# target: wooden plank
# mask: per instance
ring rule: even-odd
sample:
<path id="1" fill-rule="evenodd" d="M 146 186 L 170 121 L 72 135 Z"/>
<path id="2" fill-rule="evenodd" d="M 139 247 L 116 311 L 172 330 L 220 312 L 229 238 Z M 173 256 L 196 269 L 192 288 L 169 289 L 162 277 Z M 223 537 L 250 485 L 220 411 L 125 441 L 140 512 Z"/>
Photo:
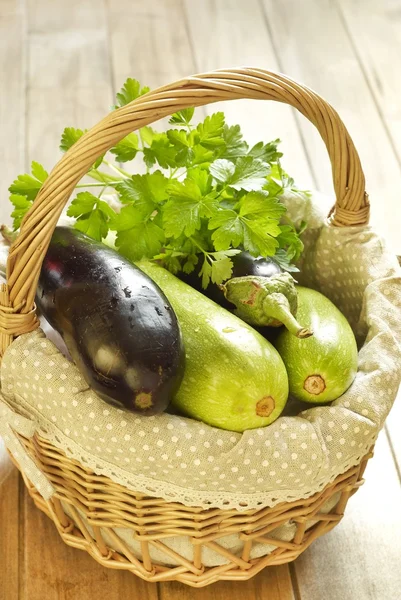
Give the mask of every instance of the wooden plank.
<path id="1" fill-rule="evenodd" d="M 401 553 L 401 541 L 399 533 L 401 529 L 401 488 L 386 436 L 382 432 L 376 446 L 374 458 L 370 462 L 366 471 L 366 482 L 351 500 L 346 510 L 343 522 L 331 532 L 313 543 L 310 548 L 295 562 L 297 580 L 302 600 L 336 600 L 340 598 L 347 600 L 359 599 L 368 600 L 395 600 L 399 598 L 401 583 L 400 559 Z"/>
<path id="2" fill-rule="evenodd" d="M 141 84 L 155 88 L 193 73 L 196 69 L 193 61 L 192 50 L 183 15 L 182 0 L 165 0 L 158 4 L 136 0 L 121 0 L 117 2 L 106 0 L 107 4 L 110 41 L 111 60 L 114 91 L 118 91 L 128 77 L 139 80 Z M 130 170 L 141 173 L 147 170 L 139 155 L 136 160 L 128 166 Z M 164 129 L 168 126 L 166 117 L 156 124 L 156 129 Z M 200 108 L 199 117 L 205 114 Z"/>
<path id="3" fill-rule="evenodd" d="M 29 69 L 28 92 L 28 158 L 38 160 L 51 167 L 59 156 L 58 147 L 60 135 L 65 126 L 89 127 L 106 114 L 112 102 L 111 80 L 108 56 L 108 39 L 103 5 L 89 0 L 81 4 L 79 21 L 80 29 L 75 29 L 74 5 L 78 8 L 79 2 L 55 2 L 51 8 L 46 0 L 29 2 Z M 107 569 L 100 566 L 87 554 L 66 546 L 60 539 L 51 521 L 37 510 L 25 491 L 24 504 L 24 519 L 26 534 L 24 549 L 24 563 L 23 578 L 20 584 L 23 592 L 20 600 L 69 600 L 73 598 L 88 599 L 117 599 L 124 595 L 129 597 L 133 590 L 138 591 L 138 596 L 155 600 L 158 587 L 146 585 L 131 574 Z M 38 552 L 38 540 L 40 540 L 40 552 Z"/>
<path id="4" fill-rule="evenodd" d="M 229 598 L 231 600 L 257 599 L 268 598 L 268 600 L 295 600 L 295 598 L 290 581 L 288 577 L 288 569 L 286 565 L 267 568 L 249 581 L 243 582 L 219 582 L 207 587 L 198 589 L 189 588 L 177 582 L 168 582 L 160 584 L 159 591 L 160 600 L 226 600 Z"/>
<path id="5" fill-rule="evenodd" d="M 23 6 L 18 0 L 9 0 L 0 3 L 0 129 L 2 144 L 2 157 L 0 163 L 0 222 L 10 222 L 11 205 L 8 201 L 8 188 L 12 181 L 24 168 L 25 126 L 25 96 L 24 92 L 25 80 L 25 28 Z"/>
<path id="6" fill-rule="evenodd" d="M 278 71 L 279 66 L 258 0 L 249 0 L 245 3 L 241 0 L 206 0 L 200 2 L 184 1 L 196 65 L 197 72 L 244 65 L 253 66 Z M 283 165 L 294 178 L 299 185 L 308 188 L 313 188 L 315 184 L 308 163 L 293 111 L 287 106 L 277 103 L 267 103 L 250 100 L 243 100 L 239 102 L 227 102 L 209 106 L 208 113 L 223 109 L 230 123 L 240 123 L 243 130 L 245 139 L 253 143 L 261 140 L 266 141 L 278 138 L 282 139 L 281 148 L 284 154 Z"/>
<path id="7" fill-rule="evenodd" d="M 398 219 L 388 219 L 388 214 L 398 214 L 398 197 L 393 191 L 401 188 L 401 170 L 363 73 L 335 4 L 329 0 L 305 0 L 301 3 L 296 0 L 277 2 L 273 0 L 263 0 L 266 16 L 280 60 L 281 70 L 316 90 L 334 106 L 346 124 L 360 154 L 367 181 L 367 190 L 371 197 L 372 207 L 372 222 L 379 231 L 386 235 L 391 249 L 401 251 Z M 321 190 L 332 194 L 331 174 L 326 152 L 322 142 L 309 123 L 302 119 L 301 124 L 312 167 Z"/>
<path id="8" fill-rule="evenodd" d="M 135 598 L 146 600 L 157 600 L 157 585 L 146 583 L 129 572 L 118 571 L 103 567 L 99 564 L 87 553 L 68 546 L 61 540 L 55 527 L 51 520 L 35 507 L 30 497 L 26 493 L 24 505 L 26 528 L 26 535 L 25 542 L 27 549 L 25 556 L 25 570 L 24 593 L 19 600 L 119 600 L 123 598 Z"/>
<path id="9" fill-rule="evenodd" d="M 25 104 L 24 88 L 25 84 L 25 51 L 26 45 L 24 15 L 24 6 L 17 0 L 4 0 L 0 5 L 0 126 L 2 144 L 0 167 L 0 222 L 10 222 L 11 205 L 8 201 L 8 188 L 13 178 L 23 169 L 25 146 L 25 124 L 24 120 Z M 0 565 L 2 565 L 0 580 L 0 600 L 19 600 L 19 569 L 20 565 L 19 554 L 24 542 L 22 527 L 20 530 L 19 512 L 20 478 L 17 470 L 11 463 L 2 440 L 0 438 Z"/>
<path id="10" fill-rule="evenodd" d="M 362 68 L 368 80 L 370 88 L 386 126 L 388 134 L 394 145 L 401 163 L 401 79 L 399 75 L 399 58 L 401 54 L 401 13 L 399 1 L 391 0 L 336 0 L 341 12 L 347 29 Z"/>
<path id="11" fill-rule="evenodd" d="M 112 0 L 106 0 L 108 9 L 108 19 L 110 31 L 111 55 L 115 88 L 119 89 L 128 77 L 136 78 L 143 84 L 154 88 L 194 73 L 194 66 L 191 47 L 183 16 L 182 4 L 181 0 L 165 0 L 159 3 L 145 2 L 138 0 L 120 0 L 116 3 Z"/>
<path id="12" fill-rule="evenodd" d="M 27 96 L 29 126 L 27 131 L 28 151 L 29 160 L 37 160 L 50 169 L 60 157 L 58 147 L 62 131 L 67 125 L 82 128 L 90 127 L 109 112 L 112 101 L 111 79 L 108 51 L 108 35 L 103 4 L 92 0 L 86 0 L 78 11 L 80 28 L 75 28 L 74 6 L 80 4 L 78 0 L 66 3 L 60 0 L 50 6 L 45 0 L 33 1 L 29 2 L 28 20 L 29 54 Z M 59 24 L 53 28 L 54 19 Z"/>
<path id="13" fill-rule="evenodd" d="M 19 588 L 19 552 L 20 544 L 23 545 L 22 532 L 19 531 L 19 489 L 20 483 L 18 471 L 12 464 L 9 458 L 2 441 L 0 438 L 0 566 L 2 564 L 0 580 L 0 600 L 19 600 L 18 592 Z"/>
<path id="14" fill-rule="evenodd" d="M 45 33 L 54 32 L 60 32 L 93 29 L 91 30 L 104 29 L 106 28 L 104 5 L 103 1 L 97 2 L 93 0 L 68 0 L 67 4 L 65 0 L 51 0 L 51 2 L 47 2 L 32 0 L 26 0 L 29 17 L 29 25 L 30 31 Z"/>

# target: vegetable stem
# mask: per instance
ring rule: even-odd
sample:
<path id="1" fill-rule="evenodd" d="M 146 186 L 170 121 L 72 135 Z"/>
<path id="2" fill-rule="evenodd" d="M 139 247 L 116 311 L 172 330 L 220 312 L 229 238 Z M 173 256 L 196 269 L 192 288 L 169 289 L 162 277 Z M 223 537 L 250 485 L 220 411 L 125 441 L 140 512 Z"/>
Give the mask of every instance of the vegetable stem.
<path id="1" fill-rule="evenodd" d="M 98 187 L 113 187 L 115 182 L 110 182 L 106 184 L 105 185 L 105 182 L 99 183 L 101 182 L 97 183 L 85 183 L 76 185 L 76 188 Z"/>
<path id="2" fill-rule="evenodd" d="M 272 293 L 264 298 L 263 303 L 263 310 L 268 317 L 278 320 L 295 336 L 302 339 L 307 338 L 313 335 L 313 332 L 307 328 L 302 327 L 291 312 L 289 303 L 285 295 L 281 293 Z"/>
<path id="3" fill-rule="evenodd" d="M 125 178 L 131 178 L 132 176 L 133 175 L 123 169 L 117 165 L 113 163 L 112 163 L 106 159 L 103 159 L 103 162 L 112 170 L 116 172 L 125 176 Z"/>

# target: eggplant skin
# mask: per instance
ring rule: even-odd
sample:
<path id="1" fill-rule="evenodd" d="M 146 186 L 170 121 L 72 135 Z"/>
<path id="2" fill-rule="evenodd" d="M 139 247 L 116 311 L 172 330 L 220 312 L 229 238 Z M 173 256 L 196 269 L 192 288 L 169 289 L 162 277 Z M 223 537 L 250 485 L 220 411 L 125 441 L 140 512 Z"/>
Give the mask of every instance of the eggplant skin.
<path id="1" fill-rule="evenodd" d="M 160 288 L 143 272 L 112 249 L 76 230 L 66 227 L 56 227 L 41 269 L 36 302 L 38 308 L 51 326 L 61 334 L 72 358 L 87 382 L 104 401 L 143 415 L 156 414 L 166 409 L 183 378 L 185 356 L 180 327 L 173 308 Z"/>
<path id="2" fill-rule="evenodd" d="M 275 261 L 268 257 L 255 257 L 246 251 L 242 251 L 231 258 L 233 265 L 233 269 L 231 278 L 249 276 L 271 277 L 279 274 L 283 271 Z M 203 262 L 200 256 L 198 262 L 194 270 L 190 275 L 183 272 L 178 273 L 177 277 L 221 306 L 227 309 L 233 309 L 234 305 L 226 299 L 223 291 L 211 281 L 206 289 L 202 289 L 202 279 L 199 275 Z"/>

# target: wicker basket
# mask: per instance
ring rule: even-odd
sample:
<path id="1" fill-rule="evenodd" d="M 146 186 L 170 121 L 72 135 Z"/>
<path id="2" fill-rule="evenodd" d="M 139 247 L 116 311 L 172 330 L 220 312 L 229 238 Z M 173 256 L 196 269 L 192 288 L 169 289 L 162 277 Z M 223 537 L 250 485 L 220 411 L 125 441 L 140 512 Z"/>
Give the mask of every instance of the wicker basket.
<path id="1" fill-rule="evenodd" d="M 247 580 L 267 566 L 281 564 L 294 560 L 315 539 L 333 528 L 341 519 L 348 500 L 361 484 L 366 463 L 371 454 L 320 492 L 309 498 L 268 508 L 245 511 L 193 508 L 132 492 L 103 476 L 97 475 L 64 454 L 43 438 L 36 436 L 30 439 L 21 438 L 30 455 L 57 491 L 50 501 L 45 501 L 24 475 L 25 483 L 37 506 L 53 520 L 61 536 L 67 544 L 87 551 L 103 565 L 111 568 L 129 570 L 147 581 L 177 580 L 192 586 L 201 587 L 219 580 Z M 333 108 L 312 91 L 286 77 L 258 69 L 243 68 L 196 75 L 151 92 L 109 115 L 84 135 L 56 165 L 22 224 L 20 233 L 10 252 L 7 270 L 7 285 L 2 287 L 0 298 L 0 351 L 2 355 L 15 337 L 35 329 L 39 323 L 35 314 L 34 297 L 42 261 L 60 214 L 75 186 L 98 158 L 129 133 L 183 108 L 226 100 L 246 98 L 277 100 L 295 107 L 316 126 L 326 145 L 332 166 L 336 203 L 330 214 L 330 223 L 337 227 L 366 224 L 369 217 L 369 207 L 359 157 L 344 125 Z M 193 546 L 193 557 L 190 561 L 163 543 L 164 538 L 183 535 Z M 141 547 L 141 559 L 137 558 L 126 543 L 114 532 L 115 528 L 128 528 Z M 224 565 L 205 568 L 202 559 L 202 547 L 209 548 L 224 558 Z M 242 553 L 232 553 L 219 543 L 220 538 L 235 534 L 241 541 Z M 285 524 L 295 525 L 293 537 L 289 542 L 274 538 L 274 530 Z M 268 555 L 251 559 L 252 545 L 257 542 L 276 547 Z M 151 558 L 150 547 L 158 549 L 171 559 L 174 566 L 156 564 Z"/>

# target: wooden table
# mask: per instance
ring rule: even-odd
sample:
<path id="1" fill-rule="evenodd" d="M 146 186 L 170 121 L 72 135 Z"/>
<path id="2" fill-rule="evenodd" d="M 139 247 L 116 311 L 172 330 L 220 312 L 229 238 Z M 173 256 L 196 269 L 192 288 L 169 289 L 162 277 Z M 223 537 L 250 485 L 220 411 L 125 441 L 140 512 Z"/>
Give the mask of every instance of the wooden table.
<path id="1" fill-rule="evenodd" d="M 57 158 L 60 133 L 65 126 L 89 127 L 109 110 L 115 92 L 129 75 L 153 87 L 191 73 L 226 66 L 247 64 L 280 70 L 309 85 L 331 102 L 344 119 L 360 153 L 372 202 L 372 221 L 388 238 L 391 248 L 401 254 L 399 203 L 401 184 L 401 0 L 267 0 L 160 0 L 156 2 L 133 0 L 0 0 L 0 219 L 5 220 L 10 212 L 6 191 L 10 181 L 34 159 L 51 168 Z M 401 593 L 401 494 L 400 477 L 401 455 L 401 402 L 397 403 L 378 442 L 375 456 L 366 470 L 367 483 L 350 502 L 344 522 L 330 534 L 314 543 L 293 565 L 267 569 L 251 582 L 235 585 L 224 582 L 198 591 L 173 583 L 149 585 L 129 574 L 105 570 L 85 554 L 62 544 L 49 520 L 34 508 L 16 471 L 0 444 L 0 600 L 116 600 L 121 597 L 160 600 L 266 598 L 270 600 L 369 600 L 399 600 Z M 249 141 L 282 137 L 285 166 L 300 184 L 331 193 L 330 168 L 322 143 L 310 125 L 285 106 L 244 101 L 223 106 L 230 122 L 240 122 Z"/>

